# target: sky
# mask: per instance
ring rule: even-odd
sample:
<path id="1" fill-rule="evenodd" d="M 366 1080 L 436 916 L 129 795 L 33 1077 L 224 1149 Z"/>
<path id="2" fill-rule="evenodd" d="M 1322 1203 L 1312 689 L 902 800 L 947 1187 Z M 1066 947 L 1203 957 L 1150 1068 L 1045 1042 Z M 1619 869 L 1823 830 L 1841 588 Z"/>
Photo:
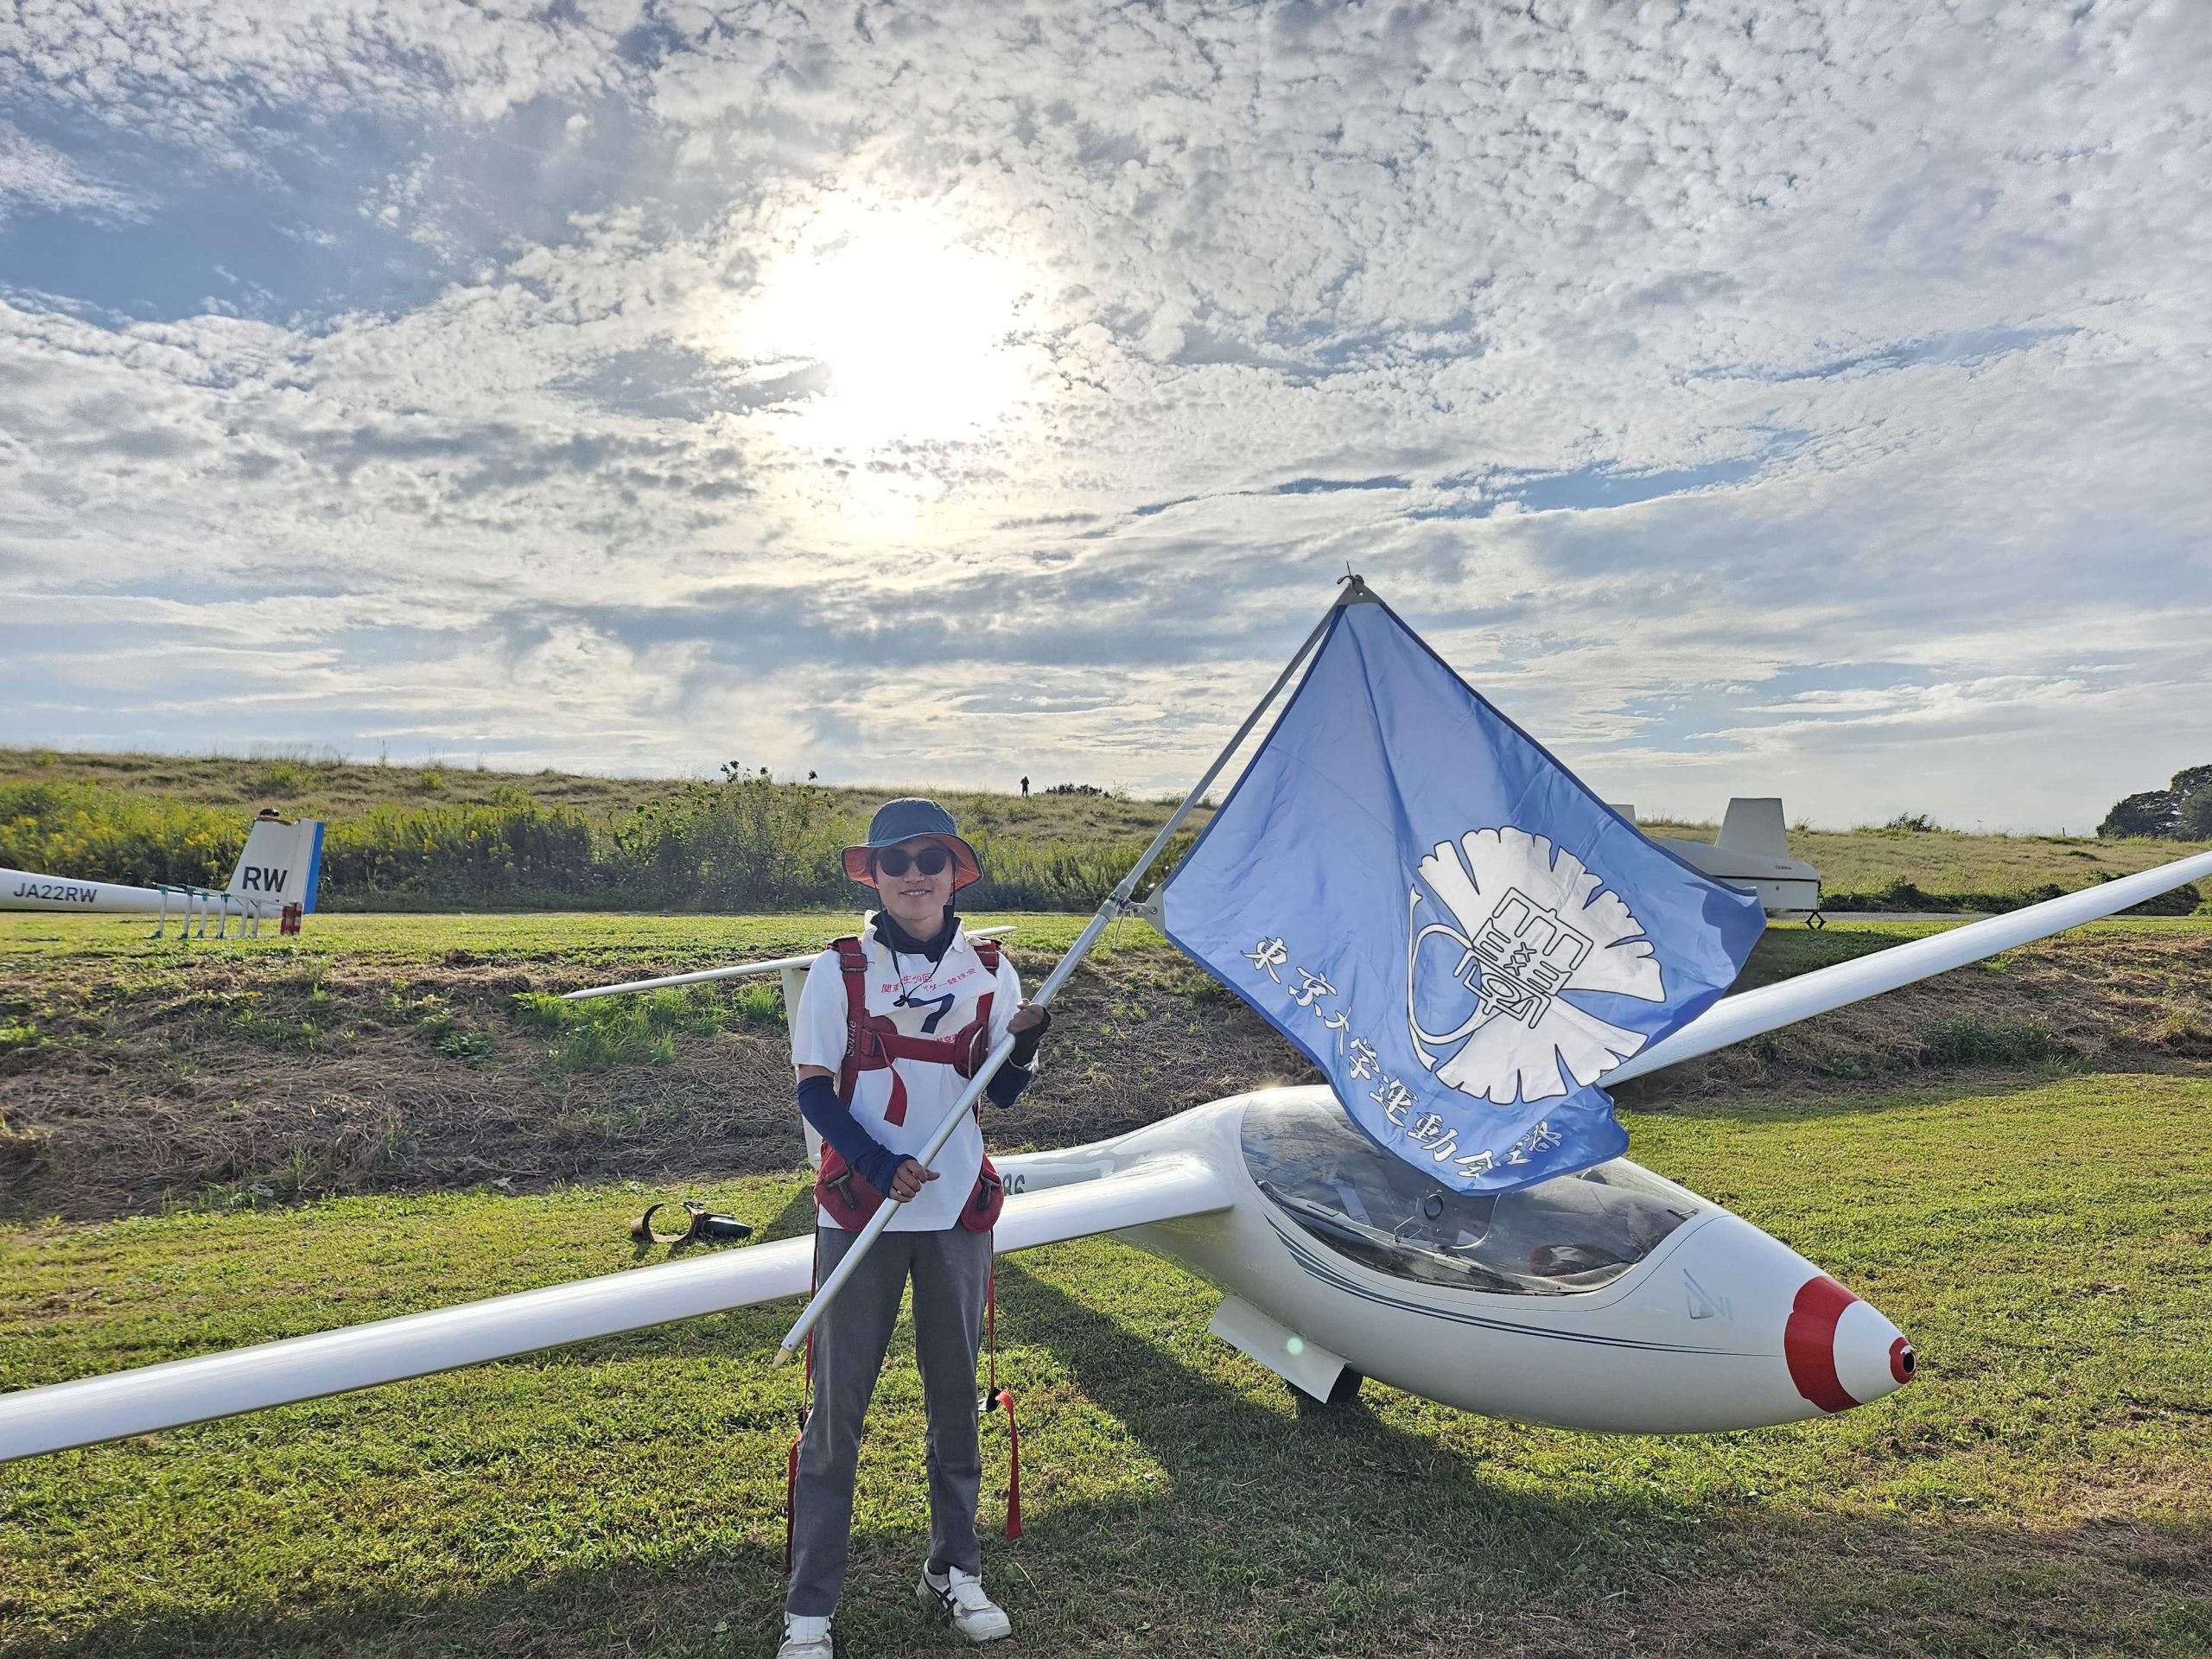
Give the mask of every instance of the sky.
<path id="1" fill-rule="evenodd" d="M 0 4 L 0 744 L 346 755 L 703 777 L 728 760 L 834 781 L 1011 787 L 1018 776 L 1172 792 L 1195 777 L 1355 569 L 1484 694 L 1614 802 L 1713 820 L 1731 794 L 1781 794 L 1791 818 L 1840 827 L 1921 811 L 1960 828 L 2084 830 L 2118 798 L 2211 757 L 2212 6 L 2145 3 L 1186 4 L 492 4 L 15 0 Z"/>

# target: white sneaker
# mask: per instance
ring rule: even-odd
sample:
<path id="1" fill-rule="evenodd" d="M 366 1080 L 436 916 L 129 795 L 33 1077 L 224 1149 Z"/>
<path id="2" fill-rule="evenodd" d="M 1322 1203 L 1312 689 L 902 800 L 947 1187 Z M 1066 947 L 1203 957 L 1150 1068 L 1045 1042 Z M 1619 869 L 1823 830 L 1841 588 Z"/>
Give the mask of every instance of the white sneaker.
<path id="1" fill-rule="evenodd" d="M 980 1577 L 955 1567 L 943 1579 L 931 1573 L 925 1564 L 917 1599 L 925 1607 L 938 1612 L 967 1641 L 979 1644 L 1009 1637 L 1012 1624 L 1007 1614 L 992 1601 L 982 1587 Z"/>
<path id="2" fill-rule="evenodd" d="M 833 1659 L 832 1620 L 829 1616 L 801 1616 L 786 1614 L 785 1618 L 785 1634 L 777 1652 L 777 1659 Z"/>

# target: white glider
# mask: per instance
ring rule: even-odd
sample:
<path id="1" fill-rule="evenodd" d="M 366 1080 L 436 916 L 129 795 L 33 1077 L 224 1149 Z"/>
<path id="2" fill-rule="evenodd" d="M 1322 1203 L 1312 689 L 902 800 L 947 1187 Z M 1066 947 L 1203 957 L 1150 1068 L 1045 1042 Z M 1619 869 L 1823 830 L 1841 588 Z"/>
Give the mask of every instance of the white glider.
<path id="1" fill-rule="evenodd" d="M 203 937 L 209 919 L 216 920 L 219 938 L 233 918 L 258 931 L 259 923 L 296 904 L 302 915 L 315 912 L 325 823 L 315 819 L 287 820 L 265 813 L 254 820 L 227 886 L 218 890 L 187 884 L 129 885 L 88 880 L 0 868 L 0 910 L 159 914 L 158 933 L 165 930 L 171 908 L 178 909 L 188 934 L 196 913 Z"/>
<path id="2" fill-rule="evenodd" d="M 996 1236 L 1000 1251 L 1109 1232 L 1205 1276 L 1225 1294 L 1211 1328 L 1311 1395 L 1339 1397 L 1364 1375 L 1470 1411 L 1597 1430 L 1673 1433 L 1762 1426 L 1840 1411 L 1892 1392 L 1914 1375 L 1911 1346 L 1890 1321 L 1793 1250 L 1719 1205 L 1623 1159 L 1492 1198 L 1438 1189 L 1352 1129 L 1325 1089 L 1267 1090 L 1201 1106 L 1104 1143 L 1006 1160 L 1010 1196 Z M 0 1395 L 0 1461 L 419 1376 L 804 1293 L 809 1279 L 810 1242 L 798 1238 L 234 1351 Z M 1724 1000 L 1695 1022 L 1612 1074 L 1623 1078 L 1818 1014 L 2125 908 L 2212 871 L 2210 852 Z"/>

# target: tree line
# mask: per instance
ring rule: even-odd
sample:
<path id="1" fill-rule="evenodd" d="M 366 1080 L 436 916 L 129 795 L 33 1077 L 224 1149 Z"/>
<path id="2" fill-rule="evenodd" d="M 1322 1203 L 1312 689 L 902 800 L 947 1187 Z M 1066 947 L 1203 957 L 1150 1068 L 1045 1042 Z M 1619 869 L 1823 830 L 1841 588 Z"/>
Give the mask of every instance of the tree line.
<path id="1" fill-rule="evenodd" d="M 2130 794 L 2113 807 L 2097 830 L 2100 837 L 2145 837 L 2196 841 L 2212 840 L 2212 764 L 2189 767 L 2175 773 L 2165 788 Z"/>

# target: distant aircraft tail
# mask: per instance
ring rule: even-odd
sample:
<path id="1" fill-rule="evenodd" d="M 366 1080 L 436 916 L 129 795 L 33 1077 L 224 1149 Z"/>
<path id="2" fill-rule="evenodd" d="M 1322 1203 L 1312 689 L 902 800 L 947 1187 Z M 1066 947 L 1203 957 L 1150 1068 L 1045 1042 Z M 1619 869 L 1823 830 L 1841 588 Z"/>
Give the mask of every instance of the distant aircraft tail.
<path id="1" fill-rule="evenodd" d="M 298 903 L 303 914 L 315 912 L 325 823 L 319 820 L 287 821 L 266 812 L 254 822 L 226 891 L 239 899 L 258 902 L 265 910 Z"/>
<path id="2" fill-rule="evenodd" d="M 1742 854 L 1770 857 L 1785 862 L 1790 860 L 1782 800 L 1778 798 L 1735 798 L 1730 801 L 1714 846 Z"/>

